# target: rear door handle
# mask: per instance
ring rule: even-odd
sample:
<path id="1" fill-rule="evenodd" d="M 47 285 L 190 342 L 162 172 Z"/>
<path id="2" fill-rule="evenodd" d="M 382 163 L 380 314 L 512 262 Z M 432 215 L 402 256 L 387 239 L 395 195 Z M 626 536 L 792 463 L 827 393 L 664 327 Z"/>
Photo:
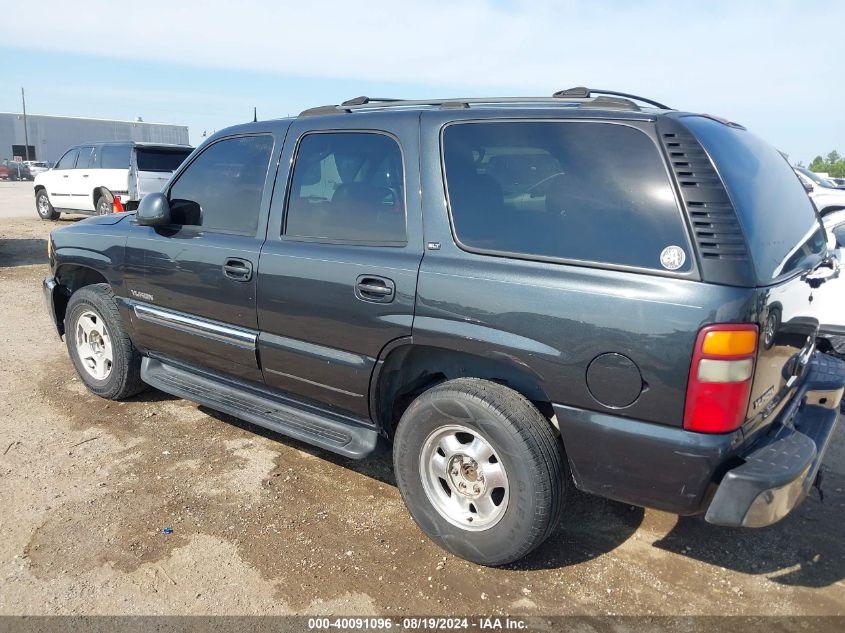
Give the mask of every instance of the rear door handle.
<path id="1" fill-rule="evenodd" d="M 393 281 L 384 277 L 372 275 L 361 275 L 356 279 L 355 293 L 356 297 L 363 301 L 383 303 L 389 303 L 393 301 L 395 294 L 395 285 Z"/>
<path id="2" fill-rule="evenodd" d="M 231 279 L 242 282 L 249 281 L 252 277 L 253 267 L 250 261 L 239 258 L 227 258 L 222 268 L 225 276 Z"/>

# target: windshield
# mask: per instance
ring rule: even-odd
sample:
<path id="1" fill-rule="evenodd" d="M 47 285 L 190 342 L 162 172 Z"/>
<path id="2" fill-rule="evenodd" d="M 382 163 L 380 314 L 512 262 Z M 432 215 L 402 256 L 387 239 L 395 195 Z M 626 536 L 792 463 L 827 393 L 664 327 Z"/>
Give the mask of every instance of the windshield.
<path id="1" fill-rule="evenodd" d="M 708 118 L 697 116 L 686 116 L 681 120 L 698 138 L 713 161 L 724 183 L 737 214 L 751 254 L 758 281 L 762 285 L 770 284 L 779 278 L 815 266 L 826 253 L 826 236 L 812 203 L 789 164 L 777 150 L 746 130 L 733 128 Z"/>
<path id="2" fill-rule="evenodd" d="M 805 168 L 801 167 L 795 167 L 795 169 L 818 185 L 829 188 L 837 188 L 836 183 L 831 180 L 824 178 L 813 172 Z"/>

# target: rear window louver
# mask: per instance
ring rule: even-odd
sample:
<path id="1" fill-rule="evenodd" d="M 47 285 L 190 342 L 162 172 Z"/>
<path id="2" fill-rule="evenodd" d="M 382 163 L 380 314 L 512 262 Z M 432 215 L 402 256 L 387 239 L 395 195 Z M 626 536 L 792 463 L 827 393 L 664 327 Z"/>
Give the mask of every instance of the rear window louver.
<path id="1" fill-rule="evenodd" d="M 748 260 L 749 256 L 743 235 L 734 209 L 722 183 L 707 154 L 691 134 L 673 125 L 674 131 L 661 131 L 660 138 L 670 164 L 678 183 L 681 195 L 687 209 L 690 221 L 702 260 Z"/>

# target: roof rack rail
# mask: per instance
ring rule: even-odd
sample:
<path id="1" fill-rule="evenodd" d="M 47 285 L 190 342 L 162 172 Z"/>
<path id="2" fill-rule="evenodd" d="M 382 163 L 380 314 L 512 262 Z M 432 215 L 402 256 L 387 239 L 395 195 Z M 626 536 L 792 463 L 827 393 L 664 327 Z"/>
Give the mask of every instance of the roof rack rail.
<path id="1" fill-rule="evenodd" d="M 673 108 L 651 99 L 628 93 L 608 90 L 581 87 L 559 90 L 552 95 L 556 98 L 590 98 L 593 94 L 610 96 L 636 100 L 656 107 L 662 109 L 671 110 Z"/>
<path id="2" fill-rule="evenodd" d="M 394 98 L 382 98 L 362 96 L 359 96 L 345 101 L 340 104 L 342 106 L 358 106 L 376 102 L 381 103 L 385 103 L 401 101 L 400 99 Z"/>
<path id="3" fill-rule="evenodd" d="M 641 107 L 622 93 L 592 90 L 585 88 L 576 88 L 555 93 L 552 97 L 488 97 L 456 98 L 421 100 L 411 100 L 387 98 L 375 98 L 362 96 L 347 100 L 339 105 L 327 105 L 310 108 L 301 112 L 299 116 L 307 116 L 350 113 L 357 110 L 366 110 L 386 108 L 412 108 L 417 107 L 466 108 L 474 106 L 497 105 L 518 105 L 522 104 L 537 105 L 560 105 L 563 100 L 571 100 L 573 105 L 580 105 L 584 107 L 600 107 L 638 111 Z M 666 109 L 667 107 L 652 101 L 638 97 L 632 96 L 632 98 Z M 590 92 L 599 95 L 591 99 Z"/>

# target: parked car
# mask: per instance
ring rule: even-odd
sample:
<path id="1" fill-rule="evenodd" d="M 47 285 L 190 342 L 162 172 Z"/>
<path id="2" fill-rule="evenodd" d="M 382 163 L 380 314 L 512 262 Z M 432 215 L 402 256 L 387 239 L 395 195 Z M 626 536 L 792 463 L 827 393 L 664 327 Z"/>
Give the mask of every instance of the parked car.
<path id="1" fill-rule="evenodd" d="M 830 178 L 831 181 L 840 188 L 845 188 L 845 178 Z"/>
<path id="2" fill-rule="evenodd" d="M 815 482 L 835 425 L 845 383 L 845 365 L 822 344 L 816 307 L 830 291 L 839 268 L 814 208 L 782 155 L 740 125 L 708 116 L 679 112 L 648 100 L 578 88 L 548 98 L 380 101 L 361 98 L 305 111 L 299 117 L 240 125 L 213 134 L 176 172 L 160 193 L 148 193 L 135 213 L 96 217 L 53 231 L 48 244 L 51 274 L 43 283 L 49 310 L 82 382 L 95 394 L 112 400 L 130 397 L 149 385 L 347 457 L 365 459 L 389 444 L 401 496 L 419 527 L 443 548 L 478 564 L 499 565 L 519 559 L 541 544 L 567 514 L 566 492 L 570 488 L 683 515 L 701 514 L 714 525 L 760 527 L 779 521 L 801 502 Z"/>
<path id="3" fill-rule="evenodd" d="M 845 209 L 845 189 L 841 189 L 826 179 L 820 177 L 805 168 L 799 167 L 795 167 L 795 172 L 821 216 L 824 216 L 835 211 Z"/>
<path id="4" fill-rule="evenodd" d="M 820 307 L 819 316 L 822 332 L 827 334 L 829 339 L 836 340 L 837 351 L 845 355 L 845 273 L 834 282 L 838 292 L 825 294 L 826 302 Z M 839 255 L 840 262 L 845 262 L 845 210 L 829 213 L 822 219 L 826 229 Z"/>
<path id="5" fill-rule="evenodd" d="M 50 168 L 48 163 L 44 161 L 24 161 L 24 163 L 28 168 L 33 177 L 41 173 L 47 172 Z"/>
<path id="6" fill-rule="evenodd" d="M 29 180 L 33 180 L 33 177 L 27 165 L 23 162 L 11 161 L 4 161 L 4 165 L 6 169 L 6 176 L 7 180 L 20 181 Z"/>
<path id="7" fill-rule="evenodd" d="M 11 180 L 12 173 L 10 169 L 5 162 L 0 164 L 0 179 L 5 180 Z"/>
<path id="8" fill-rule="evenodd" d="M 72 147 L 62 156 L 54 168 L 36 176 L 34 188 L 37 212 L 42 219 L 55 220 L 64 212 L 104 215 L 113 211 L 134 210 L 146 193 L 159 192 L 170 176 L 193 150 L 191 146 L 130 142 L 91 143 Z"/>

